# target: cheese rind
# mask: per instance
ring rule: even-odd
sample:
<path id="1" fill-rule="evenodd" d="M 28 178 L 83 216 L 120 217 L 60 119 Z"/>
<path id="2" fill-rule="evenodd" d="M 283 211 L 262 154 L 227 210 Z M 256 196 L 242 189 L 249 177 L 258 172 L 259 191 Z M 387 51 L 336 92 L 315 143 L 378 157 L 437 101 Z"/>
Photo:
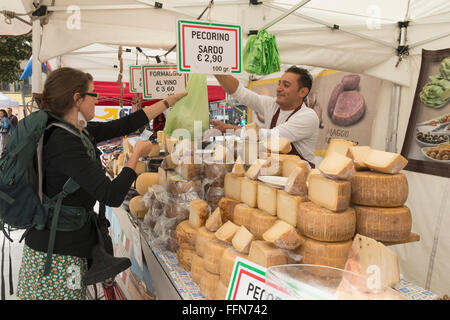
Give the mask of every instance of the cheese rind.
<path id="1" fill-rule="evenodd" d="M 312 202 L 304 202 L 299 205 L 297 224 L 297 228 L 301 234 L 314 240 L 334 242 L 345 241 L 351 239 L 355 233 L 356 227 L 356 216 L 355 209 L 349 208 L 342 212 L 337 213 L 319 206 Z"/>
<path id="2" fill-rule="evenodd" d="M 369 171 L 361 171 L 355 173 L 351 180 L 351 199 L 352 203 L 365 206 L 388 207 L 397 207 L 401 206 L 406 202 L 408 195 L 408 184 L 406 176 L 402 173 L 394 174 L 392 175 Z"/>
<path id="3" fill-rule="evenodd" d="M 220 281 L 219 280 L 216 290 L 214 300 L 226 300 L 228 291 L 228 286 L 222 283 L 224 282 Z"/>
<path id="4" fill-rule="evenodd" d="M 191 226 L 197 229 L 203 226 L 205 223 L 209 215 L 209 207 L 206 201 L 199 199 L 194 199 L 196 200 L 192 200 L 189 204 L 189 222 Z"/>
<path id="5" fill-rule="evenodd" d="M 234 200 L 226 197 L 222 197 L 224 198 L 221 198 L 218 204 L 218 206 L 220 209 L 222 214 L 222 218 L 223 222 L 225 222 L 229 220 L 233 221 L 234 211 L 235 207 L 240 203 L 238 200 Z"/>
<path id="6" fill-rule="evenodd" d="M 152 187 L 154 184 L 158 184 L 159 178 L 158 173 L 154 172 L 144 172 L 139 175 L 136 180 L 136 189 L 140 195 L 144 195 L 148 192 L 148 188 Z"/>
<path id="7" fill-rule="evenodd" d="M 307 195 L 303 197 L 291 195 L 286 192 L 282 190 L 277 190 L 277 217 L 282 220 L 288 223 L 294 227 L 297 225 L 297 221 L 298 211 L 299 205 L 303 202 L 308 201 Z"/>
<path id="8" fill-rule="evenodd" d="M 187 247 L 192 249 L 195 250 L 195 246 L 196 238 L 198 231 L 198 230 L 194 228 L 190 225 L 189 220 L 184 220 L 177 225 L 176 230 L 176 238 L 178 243 L 180 247 Z"/>
<path id="9" fill-rule="evenodd" d="M 291 172 L 286 182 L 285 186 L 284 191 L 292 195 L 301 196 L 306 196 L 307 194 L 307 184 L 306 184 L 308 172 L 302 168 L 298 167 L 295 167 Z"/>
<path id="10" fill-rule="evenodd" d="M 310 177 L 308 191 L 308 198 L 313 202 L 330 210 L 339 212 L 345 210 L 349 207 L 351 195 L 351 185 L 350 181 L 342 180 L 333 180 L 325 177 L 321 175 L 311 175 Z"/>
<path id="11" fill-rule="evenodd" d="M 195 283 L 200 284 L 200 281 L 202 276 L 204 272 L 203 262 L 203 258 L 200 256 L 196 254 L 197 255 L 194 255 L 191 265 L 191 275 L 192 279 Z"/>
<path id="12" fill-rule="evenodd" d="M 348 257 L 345 267 L 345 270 L 373 278 L 375 281 L 380 281 L 371 284 L 376 287 L 373 289 L 382 288 L 382 286 L 393 287 L 397 285 L 400 280 L 400 275 L 397 255 L 381 243 L 373 239 L 357 234 L 354 239 Z"/>
<path id="13" fill-rule="evenodd" d="M 272 136 L 267 139 L 264 143 L 265 148 L 270 152 L 273 153 L 280 153 L 285 154 L 289 153 L 292 149 L 291 143 L 289 140 L 282 138 L 278 136 Z"/>
<path id="14" fill-rule="evenodd" d="M 178 263 L 181 267 L 187 271 L 190 271 L 193 259 L 196 254 L 195 250 L 191 248 L 185 247 L 179 247 L 177 251 L 177 257 Z"/>
<path id="15" fill-rule="evenodd" d="M 331 151 L 327 155 L 319 165 L 319 169 L 325 176 L 333 178 L 338 179 L 348 180 L 351 176 L 353 176 L 355 171 L 353 163 L 351 159 L 338 153 Z"/>
<path id="16" fill-rule="evenodd" d="M 203 296 L 207 299 L 209 300 L 213 300 L 215 299 L 217 287 L 219 282 L 220 282 L 220 278 L 218 274 L 211 273 L 206 270 L 205 271 L 202 276 L 200 282 L 200 291 Z"/>
<path id="17" fill-rule="evenodd" d="M 225 285 L 228 287 L 229 282 L 232 274 L 235 261 L 236 257 L 239 257 L 247 259 L 248 255 L 239 252 L 232 247 L 230 247 L 225 250 L 222 255 L 220 265 L 220 281 Z"/>
<path id="18" fill-rule="evenodd" d="M 237 231 L 233 237 L 232 240 L 232 244 L 234 248 L 238 251 L 242 253 L 248 253 L 250 246 L 251 243 L 254 239 L 254 237 L 248 230 L 245 226 L 241 226 Z"/>
<path id="19" fill-rule="evenodd" d="M 204 254 L 204 268 L 209 272 L 216 274 L 220 274 L 220 263 L 223 252 L 232 246 L 219 240 L 212 240 L 207 243 Z"/>
<path id="20" fill-rule="evenodd" d="M 235 206 L 233 216 L 233 221 L 236 225 L 240 226 L 244 226 L 248 229 L 250 228 L 252 213 L 254 209 L 243 203 L 240 203 Z"/>
<path id="21" fill-rule="evenodd" d="M 397 242 L 406 240 L 410 235 L 412 224 L 412 218 L 410 209 L 406 206 L 391 208 L 370 207 L 364 206 L 354 205 L 356 212 L 356 232 L 361 235 L 369 237 L 379 241 L 392 242 Z"/>
<path id="22" fill-rule="evenodd" d="M 262 236 L 265 241 L 272 243 L 276 246 L 282 249 L 293 250 L 300 246 L 304 241 L 302 237 L 298 234 L 293 226 L 281 220 L 277 220 L 272 227 L 269 228 Z"/>
<path id="23" fill-rule="evenodd" d="M 220 227 L 215 233 L 215 236 L 220 240 L 227 243 L 231 243 L 232 240 L 234 236 L 239 229 L 239 226 L 235 225 L 232 221 L 228 221 Z"/>
<path id="24" fill-rule="evenodd" d="M 265 184 L 261 182 L 258 183 L 257 192 L 257 204 L 258 208 L 272 215 L 276 215 L 277 211 L 277 189 L 276 189 Z"/>
<path id="25" fill-rule="evenodd" d="M 241 181 L 241 196 L 240 194 L 241 201 L 251 207 L 256 207 L 257 205 L 257 195 L 258 181 L 247 178 L 243 178 Z"/>
<path id="26" fill-rule="evenodd" d="M 224 181 L 224 191 L 225 197 L 227 197 L 233 199 L 237 201 L 240 201 L 241 193 L 241 182 L 243 178 L 241 177 L 234 176 L 233 174 L 229 173 L 228 172 L 225 176 Z"/>
<path id="27" fill-rule="evenodd" d="M 131 213 L 136 217 L 141 219 L 144 218 L 147 213 L 149 209 L 146 207 L 146 203 L 143 200 L 143 195 L 139 195 L 132 198 L 129 203 L 129 208 Z"/>
<path id="28" fill-rule="evenodd" d="M 218 206 L 214 211 L 208 218 L 205 223 L 205 226 L 208 231 L 213 232 L 217 231 L 223 224 L 222 219 L 222 215 L 221 210 Z"/>
<path id="29" fill-rule="evenodd" d="M 379 172 L 391 174 L 396 174 L 406 166 L 408 162 L 406 158 L 399 154 L 377 150 L 371 149 L 367 154 L 364 160 L 364 164 L 371 169 Z"/>
<path id="30" fill-rule="evenodd" d="M 206 246 L 209 241 L 215 240 L 217 239 L 214 233 L 214 232 L 209 231 L 204 227 L 198 228 L 198 232 L 196 236 L 195 245 L 196 254 L 201 257 L 203 257 L 205 252 Z"/>
<path id="31" fill-rule="evenodd" d="M 277 265 L 282 265 L 287 263 L 287 259 L 286 255 L 284 251 L 276 247 L 272 244 L 266 241 L 255 240 L 251 244 L 248 257 L 249 260 L 266 268 Z"/>
<path id="32" fill-rule="evenodd" d="M 355 168 L 355 170 L 359 171 L 368 170 L 368 167 L 365 165 L 364 160 L 371 149 L 369 146 L 354 146 L 349 148 L 348 147 L 347 156 L 347 157 L 351 158 L 353 161 Z"/>
<path id="33" fill-rule="evenodd" d="M 262 240 L 262 236 L 265 231 L 266 231 L 276 222 L 277 218 L 265 212 L 258 209 L 256 209 L 252 212 L 252 216 L 249 230 L 255 237 L 255 239 Z"/>

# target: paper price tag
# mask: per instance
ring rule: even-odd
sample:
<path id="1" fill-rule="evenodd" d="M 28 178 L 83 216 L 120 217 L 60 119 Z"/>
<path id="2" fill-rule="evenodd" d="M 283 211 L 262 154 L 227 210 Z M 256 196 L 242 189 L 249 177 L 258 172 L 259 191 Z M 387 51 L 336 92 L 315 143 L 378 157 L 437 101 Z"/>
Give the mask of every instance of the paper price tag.
<path id="1" fill-rule="evenodd" d="M 143 95 L 144 99 L 163 99 L 168 96 L 185 90 L 187 83 L 187 75 L 177 72 L 177 65 L 151 65 L 142 67 L 143 73 L 144 90 Z"/>
<path id="2" fill-rule="evenodd" d="M 142 66 L 137 65 L 133 65 L 129 67 L 130 77 L 130 92 L 137 93 L 143 93 L 143 83 L 142 70 Z"/>

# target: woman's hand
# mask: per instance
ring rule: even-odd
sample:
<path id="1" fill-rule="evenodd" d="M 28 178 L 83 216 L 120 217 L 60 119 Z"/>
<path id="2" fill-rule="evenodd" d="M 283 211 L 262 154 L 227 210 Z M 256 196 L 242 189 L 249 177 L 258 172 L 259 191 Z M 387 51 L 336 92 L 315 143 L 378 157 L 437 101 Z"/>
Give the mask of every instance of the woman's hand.
<path id="1" fill-rule="evenodd" d="M 212 124 L 214 129 L 216 129 L 222 132 L 223 133 L 225 133 L 227 129 L 229 129 L 236 130 L 240 128 L 239 126 L 235 126 L 230 124 L 227 124 L 224 122 L 219 121 L 215 120 L 210 120 L 210 124 Z"/>
<path id="2" fill-rule="evenodd" d="M 150 141 L 140 140 L 138 140 L 133 150 L 133 154 L 136 153 L 136 155 L 139 159 L 139 157 L 144 157 L 148 156 L 148 155 L 152 149 L 152 148 L 157 147 L 159 148 L 159 144 L 154 144 Z"/>
<path id="3" fill-rule="evenodd" d="M 176 93 L 173 95 L 169 96 L 165 99 L 168 103 L 170 107 L 171 107 L 177 103 L 181 98 L 185 97 L 188 93 L 189 92 L 179 92 L 181 93 Z"/>

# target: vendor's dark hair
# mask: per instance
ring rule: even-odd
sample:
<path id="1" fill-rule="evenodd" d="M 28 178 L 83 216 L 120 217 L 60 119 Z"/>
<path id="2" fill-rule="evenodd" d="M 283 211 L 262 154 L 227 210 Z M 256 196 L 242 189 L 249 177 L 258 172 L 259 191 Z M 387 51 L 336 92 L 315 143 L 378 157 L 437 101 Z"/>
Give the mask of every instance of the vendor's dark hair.
<path id="1" fill-rule="evenodd" d="M 299 87 L 299 89 L 306 87 L 310 92 L 312 85 L 313 79 L 310 73 L 306 69 L 299 67 L 295 66 L 291 66 L 285 71 L 288 72 L 293 73 L 299 75 L 298 83 Z"/>
<path id="2" fill-rule="evenodd" d="M 89 74 L 73 68 L 64 67 L 55 70 L 51 72 L 45 82 L 43 92 L 41 98 L 41 106 L 46 109 L 59 116 L 62 116 L 72 108 L 74 103 L 73 96 L 76 92 L 83 93 L 87 92 L 89 88 L 89 84 L 94 78 Z"/>

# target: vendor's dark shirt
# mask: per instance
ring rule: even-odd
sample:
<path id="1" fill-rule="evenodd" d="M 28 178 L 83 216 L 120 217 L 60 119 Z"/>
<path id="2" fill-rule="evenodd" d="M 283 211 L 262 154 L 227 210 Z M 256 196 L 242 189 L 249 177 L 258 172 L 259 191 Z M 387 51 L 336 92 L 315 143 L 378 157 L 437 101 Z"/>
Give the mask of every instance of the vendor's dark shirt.
<path id="1" fill-rule="evenodd" d="M 81 206 L 88 210 L 93 210 L 94 204 L 98 201 L 112 207 L 119 207 L 124 199 L 136 177 L 135 171 L 127 167 L 123 168 L 120 174 L 113 180 L 109 179 L 99 164 L 90 158 L 84 145 L 79 137 L 59 127 L 53 127 L 46 132 L 44 139 L 43 160 L 44 176 L 44 193 L 51 198 L 60 192 L 70 176 L 80 185 L 80 189 L 69 195 L 63 200 L 63 204 L 73 206 Z M 90 258 L 91 249 L 97 242 L 96 230 L 91 222 L 80 229 L 75 231 L 57 231 L 53 253 L 59 254 Z M 149 122 L 144 110 L 140 110 L 124 118 L 103 123 L 89 123 L 86 129 L 91 137 L 95 144 L 99 142 L 129 134 Z M 25 238 L 26 245 L 35 250 L 47 252 L 49 233 L 48 229 L 40 231 L 32 229 Z"/>

